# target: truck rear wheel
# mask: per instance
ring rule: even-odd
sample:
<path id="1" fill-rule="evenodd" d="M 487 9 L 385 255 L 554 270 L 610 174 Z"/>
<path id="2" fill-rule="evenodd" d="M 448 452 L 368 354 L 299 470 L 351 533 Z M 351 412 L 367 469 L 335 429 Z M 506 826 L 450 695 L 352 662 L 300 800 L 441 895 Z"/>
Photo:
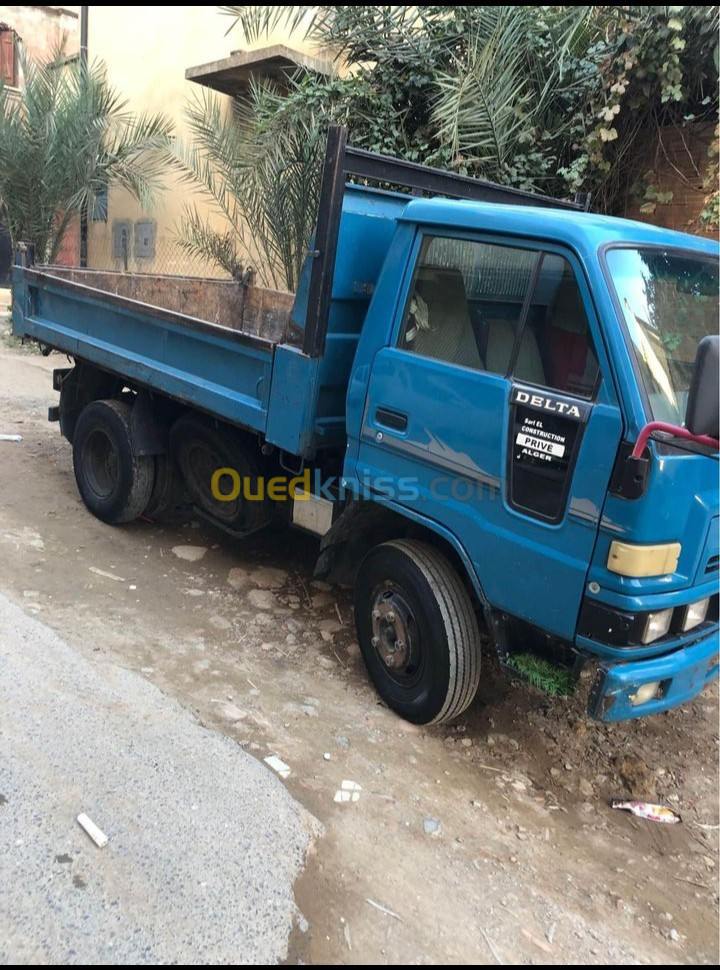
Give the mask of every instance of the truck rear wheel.
<path id="1" fill-rule="evenodd" d="M 229 429 L 218 428 L 189 413 L 179 418 L 170 431 L 171 450 L 181 471 L 187 491 L 198 507 L 227 529 L 240 533 L 249 533 L 266 524 L 270 517 L 269 507 L 264 494 L 264 484 L 260 480 L 262 472 L 259 458 L 245 441 Z M 231 469 L 240 478 L 222 475 L 218 484 L 222 495 L 231 495 L 238 480 L 242 483 L 237 495 L 229 501 L 216 498 L 213 494 L 211 484 L 214 473 L 223 468 Z M 253 499 L 247 495 L 259 496 Z"/>
<path id="2" fill-rule="evenodd" d="M 380 696 L 394 711 L 413 723 L 426 724 L 447 721 L 459 715 L 473 700 L 479 683 L 480 665 L 479 630 L 469 595 L 447 558 L 427 543 L 404 539 L 387 542 L 374 548 L 361 563 L 355 586 L 355 619 L 360 648 L 370 676 Z"/>
<path id="3" fill-rule="evenodd" d="M 175 462 L 169 454 L 162 453 L 154 456 L 154 483 L 148 504 L 143 511 L 144 516 L 152 520 L 160 520 L 174 512 L 183 501 L 184 493 L 183 482 Z"/>
<path id="4" fill-rule="evenodd" d="M 133 449 L 130 406 L 125 402 L 114 400 L 98 400 L 86 405 L 80 413 L 73 433 L 73 464 L 77 485 L 85 505 L 97 517 L 110 525 L 128 522 L 138 517 L 146 507 L 152 493 L 154 478 L 154 460 L 152 456 L 137 456 Z"/>

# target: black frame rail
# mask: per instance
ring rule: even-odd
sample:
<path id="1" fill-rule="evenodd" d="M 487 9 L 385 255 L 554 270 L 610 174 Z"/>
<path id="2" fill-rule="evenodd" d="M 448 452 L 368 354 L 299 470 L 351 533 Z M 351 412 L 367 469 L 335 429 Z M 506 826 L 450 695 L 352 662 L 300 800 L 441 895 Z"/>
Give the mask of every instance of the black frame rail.
<path id="1" fill-rule="evenodd" d="M 414 196 L 440 196 L 463 200 L 546 207 L 574 211 L 583 211 L 589 208 L 589 196 L 574 202 L 561 200 L 375 153 L 347 145 L 347 128 L 332 125 L 328 132 L 321 184 L 320 201 L 313 255 L 314 260 L 309 287 L 302 350 L 310 357 L 320 357 L 324 352 L 345 182 L 349 176 L 409 189 Z"/>

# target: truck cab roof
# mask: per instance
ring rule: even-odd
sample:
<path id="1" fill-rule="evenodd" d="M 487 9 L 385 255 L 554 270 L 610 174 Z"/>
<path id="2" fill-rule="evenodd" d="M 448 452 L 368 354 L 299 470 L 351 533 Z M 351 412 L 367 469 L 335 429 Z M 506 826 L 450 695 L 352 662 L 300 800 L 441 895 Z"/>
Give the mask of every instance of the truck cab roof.
<path id="1" fill-rule="evenodd" d="M 632 244 L 686 249 L 717 256 L 720 249 L 715 241 L 641 222 L 588 212 L 571 212 L 537 206 L 521 206 L 484 202 L 476 202 L 439 198 L 414 199 L 407 204 L 399 219 L 406 221 L 456 230 L 493 231 L 525 238 L 533 237 L 567 244 L 582 256 L 593 256 L 600 247 L 615 244 Z"/>

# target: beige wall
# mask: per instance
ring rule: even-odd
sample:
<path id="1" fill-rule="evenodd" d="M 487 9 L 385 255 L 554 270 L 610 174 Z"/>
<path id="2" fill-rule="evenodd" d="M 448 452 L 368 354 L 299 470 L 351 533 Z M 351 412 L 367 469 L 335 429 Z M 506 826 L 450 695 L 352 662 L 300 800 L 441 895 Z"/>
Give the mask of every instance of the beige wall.
<path id="1" fill-rule="evenodd" d="M 79 7 L 65 7 L 30 5 L 17 6 L 0 6 L 0 21 L 14 29 L 19 37 L 23 47 L 31 56 L 38 57 L 53 51 L 62 41 L 63 37 L 67 38 L 66 50 L 71 55 L 79 50 Z"/>
<path id="2" fill-rule="evenodd" d="M 195 83 L 186 81 L 184 75 L 187 68 L 227 57 L 234 51 L 247 46 L 238 30 L 227 33 L 232 20 L 219 14 L 216 6 L 89 6 L 89 56 L 105 61 L 110 83 L 128 99 L 130 108 L 137 111 L 163 112 L 175 122 L 177 134 L 184 136 L 183 106 L 187 99 L 203 90 Z M 112 222 L 119 219 L 131 221 L 146 218 L 156 221 L 155 260 L 134 260 L 131 252 L 128 269 L 148 272 L 224 275 L 221 270 L 190 261 L 177 247 L 174 231 L 184 204 L 193 199 L 202 205 L 202 198 L 168 173 L 167 187 L 150 211 L 143 212 L 138 204 L 122 190 L 110 190 L 107 223 L 90 221 L 89 230 L 89 266 L 120 269 L 123 265 L 112 257 Z M 262 47 L 272 43 L 288 42 L 288 37 L 282 33 L 253 46 Z M 303 49 L 302 37 L 298 35 L 290 42 L 296 49 Z"/>

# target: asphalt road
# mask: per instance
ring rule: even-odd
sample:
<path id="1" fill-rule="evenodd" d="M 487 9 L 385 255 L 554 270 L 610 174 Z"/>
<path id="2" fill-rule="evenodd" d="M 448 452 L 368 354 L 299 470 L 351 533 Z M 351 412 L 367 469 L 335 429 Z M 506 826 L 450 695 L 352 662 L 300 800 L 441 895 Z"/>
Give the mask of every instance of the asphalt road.
<path id="1" fill-rule="evenodd" d="M 230 739 L 201 727 L 189 713 L 141 677 L 104 660 L 95 662 L 80 655 L 46 626 L 0 596 L 0 963 L 205 963 L 272 964 L 284 958 L 295 914 L 293 883 L 304 862 L 316 823 L 269 770 Z M 110 838 L 106 848 L 97 848 L 75 820 L 84 811 Z"/>

